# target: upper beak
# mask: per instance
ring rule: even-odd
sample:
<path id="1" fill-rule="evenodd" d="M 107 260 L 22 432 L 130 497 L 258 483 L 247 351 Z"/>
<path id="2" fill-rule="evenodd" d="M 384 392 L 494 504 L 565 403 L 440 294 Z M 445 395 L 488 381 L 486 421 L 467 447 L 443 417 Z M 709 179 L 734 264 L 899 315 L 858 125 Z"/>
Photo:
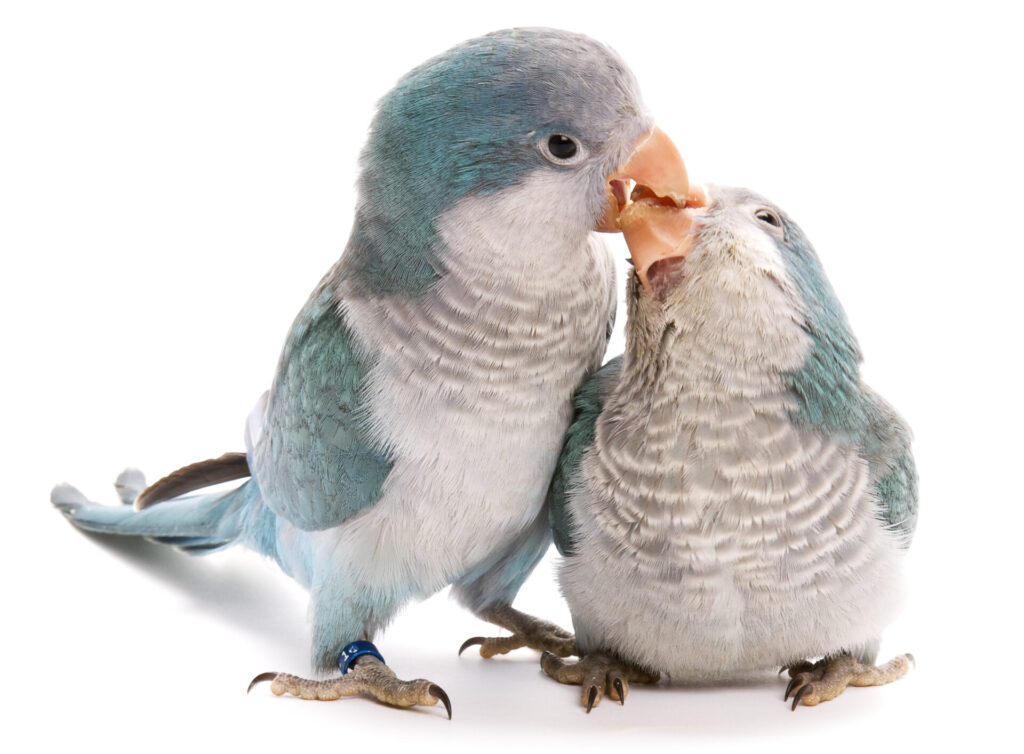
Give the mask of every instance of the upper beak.
<path id="1" fill-rule="evenodd" d="M 625 165 L 607 178 L 607 209 L 594 230 L 606 232 L 616 232 L 621 230 L 618 220 L 620 211 L 628 202 L 628 180 L 646 187 L 653 193 L 680 208 L 686 204 L 689 191 L 689 182 L 685 166 L 679 151 L 664 131 L 655 127 L 640 140 Z"/>
<path id="2" fill-rule="evenodd" d="M 699 217 L 706 213 L 709 202 L 707 191 L 700 184 L 692 184 L 683 206 L 668 206 L 652 197 L 638 196 L 621 214 L 619 222 L 630 253 L 636 274 L 645 289 L 652 292 L 652 286 L 648 274 L 656 263 L 665 259 L 685 257 L 693 248 L 696 242 L 695 232 Z"/>

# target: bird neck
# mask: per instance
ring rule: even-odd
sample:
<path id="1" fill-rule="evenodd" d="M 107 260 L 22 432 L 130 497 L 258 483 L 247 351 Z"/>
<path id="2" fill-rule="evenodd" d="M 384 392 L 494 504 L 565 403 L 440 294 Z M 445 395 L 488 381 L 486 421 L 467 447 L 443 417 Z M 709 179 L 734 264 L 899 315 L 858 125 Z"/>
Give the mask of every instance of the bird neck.
<path id="1" fill-rule="evenodd" d="M 668 401 L 683 393 L 703 395 L 717 400 L 756 399 L 787 390 L 785 375 L 802 366 L 812 344 L 807 332 L 800 324 L 801 316 L 781 290 L 763 287 L 751 291 L 741 285 L 729 285 L 718 279 L 688 279 L 677 296 L 661 303 L 641 290 L 633 275 L 627 292 L 628 322 L 623 385 L 631 385 L 651 402 Z"/>
<path id="2" fill-rule="evenodd" d="M 334 283 L 338 299 L 357 339 L 377 362 L 376 372 L 418 380 L 432 402 L 464 402 L 467 390 L 506 391 L 516 402 L 528 395 L 571 394 L 603 348 L 613 297 L 614 267 L 606 248 L 589 231 L 574 232 L 554 221 L 546 226 L 536 221 L 536 208 L 525 210 L 533 185 L 463 199 L 437 219 L 436 281 L 420 294 L 378 295 L 341 267 Z"/>

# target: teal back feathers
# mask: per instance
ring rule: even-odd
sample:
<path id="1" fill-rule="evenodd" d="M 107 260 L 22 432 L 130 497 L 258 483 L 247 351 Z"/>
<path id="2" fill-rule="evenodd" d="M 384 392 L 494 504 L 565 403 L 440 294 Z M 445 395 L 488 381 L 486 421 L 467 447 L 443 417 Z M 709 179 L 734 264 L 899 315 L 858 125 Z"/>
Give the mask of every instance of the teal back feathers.
<path id="1" fill-rule="evenodd" d="M 567 432 L 566 437 L 547 496 L 549 515 L 555 544 L 560 554 L 571 557 L 575 551 L 575 530 L 567 504 L 567 495 L 585 454 L 594 444 L 596 422 L 603 409 L 605 401 L 617 383 L 621 372 L 623 357 L 619 356 L 609 361 L 583 384 L 574 397 L 574 418 Z"/>
<path id="2" fill-rule="evenodd" d="M 790 416 L 795 423 L 821 430 L 842 446 L 858 449 L 868 459 L 880 506 L 878 518 L 900 534 L 908 545 L 916 525 L 918 492 L 916 471 L 910 448 L 910 432 L 896 412 L 860 380 L 861 351 L 844 312 L 813 248 L 799 227 L 780 212 L 785 234 L 785 243 L 775 242 L 804 304 L 805 319 L 802 325 L 811 338 L 811 346 L 800 369 L 786 375 L 798 400 L 799 408 Z"/>
<path id="3" fill-rule="evenodd" d="M 847 435 L 856 444 L 867 425 L 861 398 L 859 367 L 862 358 L 859 346 L 851 330 L 844 312 L 813 248 L 798 226 L 783 216 L 785 243 L 776 243 L 787 270 L 802 299 L 805 316 L 804 327 L 811 339 L 811 348 L 802 367 L 788 376 L 800 400 L 800 409 L 792 416 L 795 422 L 824 428 L 838 440 Z"/>
<path id="4" fill-rule="evenodd" d="M 317 530 L 337 525 L 376 501 L 391 465 L 386 455 L 368 440 L 361 411 L 364 381 L 371 362 L 357 350 L 328 282 L 330 274 L 311 297 L 297 319 L 283 351 L 267 411 L 267 431 L 263 440 L 256 446 L 253 470 L 269 508 L 302 529 Z"/>

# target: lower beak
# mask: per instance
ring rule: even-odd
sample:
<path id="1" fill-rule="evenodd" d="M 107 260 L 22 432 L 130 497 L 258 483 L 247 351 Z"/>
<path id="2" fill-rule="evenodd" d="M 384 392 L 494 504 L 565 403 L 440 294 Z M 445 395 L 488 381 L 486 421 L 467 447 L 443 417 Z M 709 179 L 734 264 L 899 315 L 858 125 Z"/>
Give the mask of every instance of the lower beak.
<path id="1" fill-rule="evenodd" d="M 641 198 L 627 206 L 621 213 L 619 223 L 631 255 L 635 271 L 643 287 L 651 292 L 652 286 L 648 274 L 656 263 L 662 260 L 673 258 L 681 259 L 691 251 L 695 243 L 694 229 L 700 215 L 706 212 L 708 197 L 702 186 L 692 185 L 683 207 L 671 206 Z"/>
<path id="2" fill-rule="evenodd" d="M 664 131 L 655 127 L 640 140 L 625 165 L 607 178 L 607 208 L 594 230 L 606 232 L 620 232 L 619 214 L 628 203 L 628 180 L 644 187 L 668 204 L 680 207 L 685 206 L 689 192 L 689 182 L 685 166 L 679 151 Z"/>

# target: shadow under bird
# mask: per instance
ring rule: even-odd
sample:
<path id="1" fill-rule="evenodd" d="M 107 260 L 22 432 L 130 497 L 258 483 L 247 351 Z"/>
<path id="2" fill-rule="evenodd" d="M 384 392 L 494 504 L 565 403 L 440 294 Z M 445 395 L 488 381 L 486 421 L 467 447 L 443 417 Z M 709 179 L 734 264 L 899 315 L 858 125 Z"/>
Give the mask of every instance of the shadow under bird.
<path id="1" fill-rule="evenodd" d="M 70 485 L 56 487 L 51 499 L 75 526 L 92 531 L 147 537 L 198 554 L 241 543 L 271 558 L 310 592 L 314 669 L 322 675 L 339 666 L 342 675 L 314 681 L 283 673 L 262 674 L 274 693 L 329 700 L 364 692 L 394 706 L 443 703 L 451 716 L 449 697 L 436 682 L 398 679 L 371 641 L 405 603 L 453 585 L 453 596 L 474 613 L 513 632 L 512 643 L 568 655 L 575 649 L 571 634 L 510 607 L 518 589 L 548 547 L 551 537 L 544 497 L 571 417 L 573 392 L 601 363 L 614 316 L 614 263 L 594 230 L 615 230 L 626 177 L 663 196 L 687 195 L 688 185 L 683 162 L 668 137 L 652 126 L 631 71 L 611 49 L 582 35 L 547 29 L 512 29 L 465 42 L 409 72 L 379 104 L 362 157 L 356 220 L 345 252 L 309 297 L 290 330 L 271 386 L 246 425 L 246 451 L 187 466 L 144 490 L 140 475 L 121 476 L 122 506 L 96 506 Z M 233 492 L 188 495 L 206 485 L 245 478 Z"/>
<path id="2" fill-rule="evenodd" d="M 904 654 L 876 668 L 880 638 L 901 602 L 901 569 L 917 520 L 917 482 L 908 429 L 894 409 L 860 380 L 860 349 L 816 254 L 798 226 L 778 207 L 746 189 L 694 187 L 686 207 L 673 206 L 639 187 L 619 218 L 635 265 L 628 284 L 627 350 L 592 376 L 575 397 L 576 411 L 549 495 L 555 542 L 564 556 L 558 576 L 572 614 L 580 660 L 574 664 L 545 652 L 541 667 L 557 681 L 580 685 L 587 712 L 606 695 L 622 703 L 632 682 L 654 683 L 663 674 L 674 680 L 706 682 L 782 666 L 792 677 L 784 696 L 794 708 L 834 699 L 849 685 L 882 685 L 905 675 L 913 658 Z"/>

